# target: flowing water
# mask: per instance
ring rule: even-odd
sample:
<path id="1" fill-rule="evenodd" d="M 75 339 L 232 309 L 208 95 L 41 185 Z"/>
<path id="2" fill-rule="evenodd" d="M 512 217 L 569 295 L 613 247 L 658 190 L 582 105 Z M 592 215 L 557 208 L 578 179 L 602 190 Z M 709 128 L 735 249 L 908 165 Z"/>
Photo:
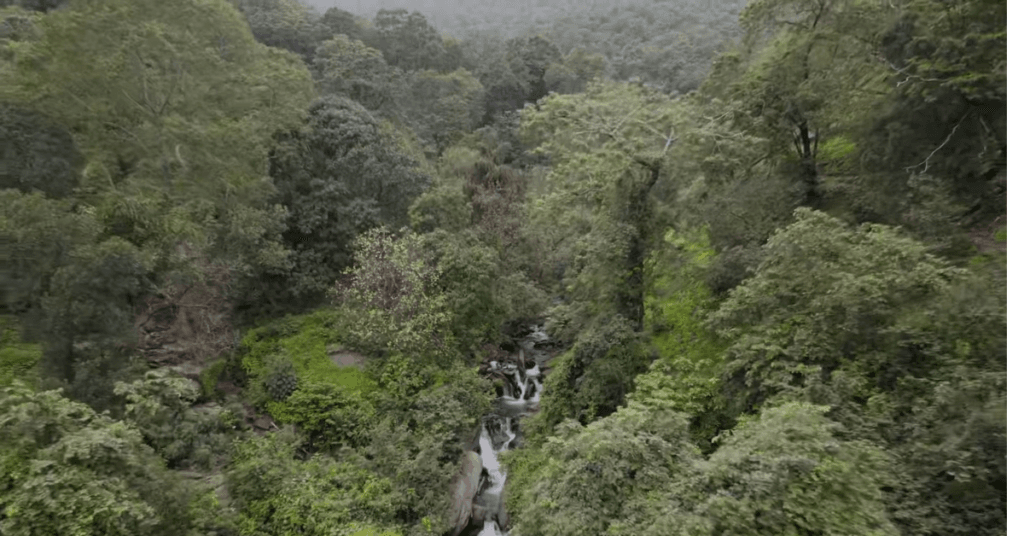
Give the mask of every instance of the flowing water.
<path id="1" fill-rule="evenodd" d="M 542 349 L 548 341 L 548 337 L 540 327 L 534 326 L 531 333 L 519 341 L 518 354 L 503 362 L 491 361 L 487 373 L 493 377 L 501 377 L 504 381 L 503 393 L 497 400 L 495 412 L 485 417 L 481 430 L 478 445 L 484 472 L 484 482 L 474 501 L 479 514 L 475 516 L 479 522 L 482 517 L 483 525 L 477 534 L 481 536 L 505 536 L 508 529 L 508 520 L 504 508 L 502 494 L 507 476 L 498 459 L 498 454 L 515 446 L 515 442 L 518 437 L 520 418 L 537 411 L 543 389 L 540 364 L 547 360 L 548 354 Z"/>

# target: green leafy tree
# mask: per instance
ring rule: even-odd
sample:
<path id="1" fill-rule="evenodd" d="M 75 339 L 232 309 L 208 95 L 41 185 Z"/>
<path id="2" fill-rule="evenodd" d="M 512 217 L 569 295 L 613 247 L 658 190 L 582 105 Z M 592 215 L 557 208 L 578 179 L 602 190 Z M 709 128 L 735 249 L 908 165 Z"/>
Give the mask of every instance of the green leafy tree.
<path id="1" fill-rule="evenodd" d="M 544 97 L 549 91 L 545 82 L 545 74 L 552 65 L 561 61 L 562 57 L 559 49 L 545 37 L 540 35 L 534 35 L 529 37 L 517 37 L 506 43 L 506 57 L 511 70 L 526 90 L 525 99 L 530 102 L 534 102 Z"/>
<path id="2" fill-rule="evenodd" d="M 921 174 L 939 178 L 951 190 L 954 200 L 966 210 L 965 224 L 987 223 L 1005 213 L 1006 127 L 1006 39 L 1007 33 L 1006 2 L 972 1 L 949 5 L 935 1 L 925 0 L 901 3 L 895 7 L 892 21 L 885 27 L 875 58 L 881 68 L 887 72 L 891 95 L 881 113 L 875 116 L 871 131 L 860 140 L 863 147 L 859 154 L 868 169 L 880 176 L 869 187 L 905 197 L 905 177 Z"/>
<path id="3" fill-rule="evenodd" d="M 238 4 L 248 23 L 254 38 L 262 44 L 287 50 L 301 56 L 307 63 L 311 60 L 318 43 L 323 36 L 323 27 L 318 25 L 317 16 L 312 7 L 297 0 L 239 0 Z"/>
<path id="4" fill-rule="evenodd" d="M 804 203 L 813 207 L 821 206 L 823 196 L 818 155 L 821 142 L 830 138 L 838 125 L 853 127 L 866 110 L 877 104 L 879 93 L 884 94 L 883 73 L 872 55 L 881 26 L 877 22 L 883 15 L 882 8 L 874 4 L 849 0 L 759 0 L 748 4 L 740 18 L 750 52 L 747 70 L 730 93 L 732 97 L 743 101 L 748 115 L 747 128 L 771 141 L 771 153 L 777 156 L 790 155 L 786 166 L 805 192 Z"/>
<path id="5" fill-rule="evenodd" d="M 0 111 L 0 164 L 0 188 L 14 188 L 24 192 L 41 191 L 54 198 L 66 197 L 78 183 L 83 160 L 69 132 L 39 114 L 9 106 L 1 106 Z"/>
<path id="6" fill-rule="evenodd" d="M 502 114 L 521 109 L 526 100 L 526 93 L 528 89 L 524 81 L 518 78 L 511 67 L 506 43 L 492 34 L 466 39 L 463 47 L 467 61 L 473 74 L 484 86 L 486 93 L 484 123 L 491 123 Z"/>
<path id="7" fill-rule="evenodd" d="M 602 55 L 589 53 L 581 48 L 575 48 L 559 62 L 550 65 L 544 74 L 545 89 L 549 92 L 567 94 L 583 92 L 590 81 L 603 79 L 606 60 Z"/>
<path id="8" fill-rule="evenodd" d="M 420 136 L 431 143 L 439 155 L 459 135 L 472 131 L 481 121 L 484 109 L 484 87 L 471 73 L 461 68 L 456 71 L 444 74 L 429 70 L 418 72 L 409 79 L 409 93 L 401 106 L 404 119 L 413 126 Z"/>
<path id="9" fill-rule="evenodd" d="M 649 502 L 653 502 L 668 485 L 679 480 L 686 482 L 700 472 L 704 464 L 695 448 L 688 442 L 685 415 L 632 403 L 610 416 L 584 427 L 571 421 L 563 425 L 541 445 L 514 450 L 506 456 L 510 477 L 507 489 L 507 503 L 514 520 L 517 533 L 527 536 L 546 534 L 572 535 L 607 534 L 641 534 L 632 518 L 642 513 Z"/>
<path id="10" fill-rule="evenodd" d="M 6 312 L 26 314 L 38 313 L 44 296 L 49 292 L 51 279 L 58 269 L 72 262 L 72 252 L 78 247 L 95 241 L 100 229 L 96 221 L 86 213 L 72 211 L 69 202 L 47 199 L 39 192 L 27 194 L 12 189 L 0 190 L 0 252 L 0 256 L 5 260 L 0 270 L 0 294 Z"/>
<path id="11" fill-rule="evenodd" d="M 437 267 L 431 264 L 431 256 L 425 245 L 424 236 L 409 233 L 396 237 L 384 228 L 377 228 L 359 237 L 356 243 L 356 263 L 335 286 L 335 295 L 346 312 L 341 323 L 366 351 L 378 351 L 382 349 L 401 354 L 446 360 L 451 358 L 451 312 L 446 303 L 446 298 L 437 285 L 439 274 Z"/>
<path id="12" fill-rule="evenodd" d="M 129 361 L 129 348 L 134 342 L 133 324 L 136 304 L 152 285 L 147 276 L 148 264 L 135 247 L 119 238 L 112 238 L 98 244 L 86 245 L 75 250 L 70 263 L 57 269 L 52 278 L 49 291 L 43 301 L 48 339 L 44 356 L 44 367 L 55 378 L 70 385 L 69 395 L 101 407 L 109 403 L 113 381 Z"/>
<path id="13" fill-rule="evenodd" d="M 846 426 L 852 436 L 878 442 L 896 456 L 898 478 L 892 485 L 893 519 L 907 532 L 942 530 L 958 533 L 981 529 L 996 534 L 1005 527 L 1004 418 L 999 408 L 1005 395 L 1005 298 L 990 274 L 975 276 L 932 255 L 926 246 L 885 226 L 866 224 L 857 229 L 819 212 L 799 209 L 796 222 L 771 238 L 755 275 L 734 290 L 711 319 L 711 326 L 730 341 L 724 378 L 727 396 L 746 410 L 781 399 L 803 400 L 831 406 L 831 416 Z"/>
<path id="14" fill-rule="evenodd" d="M 69 0 L 2 0 L 0 3 L 0 7 L 16 6 L 28 10 L 39 11 L 45 13 L 55 9 L 67 3 Z"/>
<path id="15" fill-rule="evenodd" d="M 399 493 L 388 478 L 382 478 L 350 462 L 339 462 L 328 457 L 316 456 L 304 462 L 297 459 L 296 449 L 300 440 L 294 433 L 282 432 L 240 443 L 227 473 L 230 493 L 240 506 L 239 534 L 247 536 L 270 534 L 310 534 L 320 536 L 371 534 L 386 536 L 398 535 L 394 522 Z"/>
<path id="16" fill-rule="evenodd" d="M 442 36 L 427 20 L 422 14 L 416 11 L 410 12 L 404 9 L 389 10 L 381 9 L 373 19 L 374 31 L 367 43 L 382 52 L 388 63 L 407 71 L 412 71 L 443 68 L 445 49 Z"/>
<path id="17" fill-rule="evenodd" d="M 324 13 L 320 20 L 320 24 L 327 28 L 327 38 L 343 35 L 352 40 L 366 41 L 371 23 L 365 19 L 361 19 L 352 13 L 337 7 L 330 7 Z"/>
<path id="18" fill-rule="evenodd" d="M 887 457 L 881 450 L 867 442 L 840 439 L 841 429 L 824 417 L 827 407 L 791 403 L 764 410 L 758 418 L 745 421 L 723 439 L 722 445 L 710 458 L 703 473 L 690 481 L 676 481 L 665 494 L 665 502 L 653 508 L 669 515 L 640 518 L 651 524 L 635 534 L 669 535 L 682 533 L 699 535 L 722 534 L 789 534 L 808 533 L 828 535 L 894 535 L 899 534 L 888 517 L 882 488 L 891 482 Z"/>
<path id="19" fill-rule="evenodd" d="M 48 533 L 95 535 L 194 534 L 188 510 L 189 491 L 165 469 L 161 461 L 143 441 L 139 433 L 125 424 L 95 413 L 89 407 L 62 397 L 58 391 L 32 392 L 21 385 L 4 389 L 0 397 L 0 439 L 0 465 L 3 469 L 0 479 L 0 526 L 5 534 L 24 536 Z"/>
<path id="20" fill-rule="evenodd" d="M 394 107 L 400 88 L 398 75 L 385 61 L 381 52 L 358 41 L 340 34 L 321 43 L 317 49 L 313 61 L 314 76 L 323 94 L 338 94 L 352 99 L 371 110 Z"/>
<path id="21" fill-rule="evenodd" d="M 306 127 L 281 136 L 271 158 L 271 173 L 278 191 L 276 200 L 289 210 L 283 242 L 293 250 L 289 283 L 295 294 L 316 300 L 337 278 L 337 274 L 354 263 L 354 240 L 361 233 L 379 225 L 388 225 L 396 228 L 407 222 L 407 207 L 428 185 L 428 177 L 417 170 L 414 161 L 400 151 L 374 118 L 358 104 L 341 97 L 328 96 L 312 104 Z"/>
<path id="22" fill-rule="evenodd" d="M 156 189 L 179 200 L 207 198 L 241 201 L 264 188 L 259 179 L 265 175 L 266 155 L 272 132 L 298 123 L 312 93 L 309 75 L 298 60 L 258 45 L 233 7 L 223 2 L 119 2 L 101 5 L 81 1 L 39 20 L 40 39 L 11 46 L 18 71 L 2 87 L 5 96 L 49 115 L 72 131 L 87 160 L 83 186 L 126 193 Z"/>
<path id="23" fill-rule="evenodd" d="M 189 380 L 164 370 L 147 372 L 144 378 L 130 383 L 118 382 L 114 388 L 114 393 L 126 400 L 124 420 L 137 428 L 148 445 L 163 457 L 171 468 L 195 466 L 199 468 L 208 469 L 220 459 L 226 459 L 229 452 L 232 432 L 241 424 L 240 415 L 218 407 L 207 410 L 197 410 L 192 407 L 199 396 L 198 388 Z"/>
<path id="24" fill-rule="evenodd" d="M 552 96 L 524 112 L 522 122 L 523 138 L 553 159 L 554 166 L 544 179 L 543 194 L 535 204 L 533 218 L 553 227 L 548 248 L 574 264 L 567 278 L 577 307 L 591 308 L 582 317 L 597 318 L 610 309 L 641 329 L 643 325 L 644 262 L 652 242 L 660 233 L 654 233 L 655 200 L 652 191 L 666 195 L 673 187 L 674 142 L 687 119 L 685 106 L 661 95 L 633 86 L 609 83 L 592 85 L 585 94 Z M 664 174 L 668 176 L 661 184 L 662 190 L 654 190 Z"/>

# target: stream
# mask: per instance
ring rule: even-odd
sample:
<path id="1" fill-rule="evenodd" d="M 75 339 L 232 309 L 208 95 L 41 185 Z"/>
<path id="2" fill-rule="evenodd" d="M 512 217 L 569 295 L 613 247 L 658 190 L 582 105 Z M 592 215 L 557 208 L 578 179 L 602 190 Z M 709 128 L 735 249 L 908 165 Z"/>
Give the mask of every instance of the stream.
<path id="1" fill-rule="evenodd" d="M 544 349 L 550 340 L 541 326 L 532 326 L 530 333 L 519 339 L 517 352 L 503 362 L 491 361 L 486 369 L 486 376 L 503 381 L 502 395 L 496 399 L 495 410 L 484 418 L 477 445 L 483 468 L 480 488 L 474 499 L 473 521 L 462 534 L 476 534 L 480 536 L 506 536 L 509 525 L 503 502 L 503 492 L 507 474 L 498 459 L 498 454 L 517 446 L 520 440 L 519 418 L 537 412 L 543 388 L 541 366 L 551 357 Z"/>

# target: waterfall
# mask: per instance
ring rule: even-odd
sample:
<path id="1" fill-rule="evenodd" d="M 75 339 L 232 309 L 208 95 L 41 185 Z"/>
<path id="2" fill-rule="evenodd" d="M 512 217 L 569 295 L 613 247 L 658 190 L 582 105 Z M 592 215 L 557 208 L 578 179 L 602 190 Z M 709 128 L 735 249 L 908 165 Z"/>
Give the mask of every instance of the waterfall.
<path id="1" fill-rule="evenodd" d="M 548 359 L 548 354 L 536 346 L 548 342 L 547 336 L 540 327 L 534 326 L 531 333 L 519 341 L 518 356 L 509 358 L 501 362 L 493 360 L 489 362 L 487 373 L 500 375 L 504 380 L 503 395 L 496 400 L 496 411 L 486 416 L 481 427 L 478 443 L 479 452 L 485 476 L 483 485 L 474 499 L 474 521 L 462 534 L 476 534 L 480 536 L 506 536 L 509 526 L 503 503 L 503 492 L 507 476 L 498 459 L 499 454 L 513 447 L 513 443 L 519 435 L 518 426 L 520 418 L 538 410 L 542 388 L 542 378 L 541 363 Z"/>

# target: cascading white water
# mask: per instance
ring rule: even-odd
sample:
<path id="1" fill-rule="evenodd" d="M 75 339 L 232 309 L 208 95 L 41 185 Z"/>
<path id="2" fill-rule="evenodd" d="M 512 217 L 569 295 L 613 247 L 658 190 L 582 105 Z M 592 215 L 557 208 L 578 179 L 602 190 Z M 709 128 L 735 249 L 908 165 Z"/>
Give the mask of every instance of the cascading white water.
<path id="1" fill-rule="evenodd" d="M 474 501 L 484 512 L 479 536 L 505 536 L 508 522 L 502 503 L 502 494 L 507 476 L 498 459 L 500 453 L 509 449 L 516 438 L 518 418 L 537 409 L 542 389 L 541 377 L 542 373 L 536 358 L 545 354 L 535 349 L 535 343 L 547 341 L 547 337 L 541 329 L 535 327 L 532 334 L 520 342 L 520 352 L 516 363 L 490 361 L 490 371 L 503 377 L 505 382 L 496 412 L 485 418 L 479 437 L 480 456 L 486 476 L 486 484 L 478 493 Z M 527 353 L 535 363 L 530 368 L 526 369 Z"/>

